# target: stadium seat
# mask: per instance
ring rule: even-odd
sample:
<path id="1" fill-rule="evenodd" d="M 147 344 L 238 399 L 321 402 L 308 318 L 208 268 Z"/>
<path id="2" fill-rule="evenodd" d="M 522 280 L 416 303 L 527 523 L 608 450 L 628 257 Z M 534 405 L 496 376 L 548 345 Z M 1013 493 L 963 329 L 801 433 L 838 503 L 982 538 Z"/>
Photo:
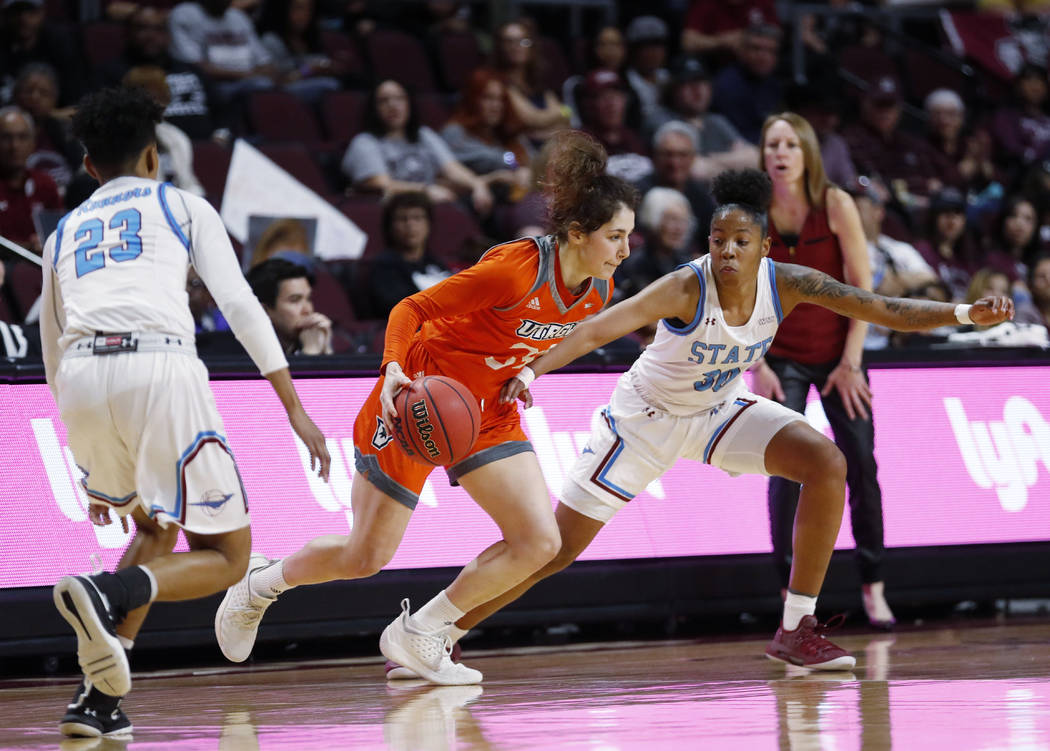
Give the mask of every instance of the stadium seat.
<path id="1" fill-rule="evenodd" d="M 257 145 L 261 152 L 305 186 L 327 200 L 331 200 L 333 191 L 329 188 L 321 168 L 311 155 L 310 150 L 304 145 L 297 143 L 266 143 Z"/>
<path id="2" fill-rule="evenodd" d="M 81 42 L 89 69 L 96 69 L 120 56 L 124 49 L 125 29 L 124 24 L 106 21 L 101 21 L 86 24 L 80 27 Z"/>
<path id="3" fill-rule="evenodd" d="M 341 212 L 352 221 L 367 235 L 368 239 L 363 254 L 363 258 L 369 258 L 379 253 L 383 249 L 384 241 L 382 235 L 382 205 L 380 200 L 362 197 L 346 199 L 339 207 Z"/>
<path id="4" fill-rule="evenodd" d="M 230 149 L 209 140 L 202 140 L 193 142 L 194 170 L 199 180 L 205 189 L 207 198 L 217 209 L 221 204 L 226 180 L 232 155 Z"/>
<path id="5" fill-rule="evenodd" d="M 907 85 L 913 101 L 920 104 L 928 94 L 937 88 L 947 88 L 956 92 L 966 101 L 970 101 L 973 88 L 973 71 L 960 60 L 955 67 L 919 49 L 910 48 L 905 51 L 903 61 L 904 69 L 908 71 Z"/>
<path id="6" fill-rule="evenodd" d="M 18 320 L 23 320 L 42 292 L 42 275 L 41 268 L 31 262 L 19 261 L 9 265 L 6 283 L 10 285 L 11 291 L 16 309 L 14 312 Z"/>
<path id="7" fill-rule="evenodd" d="M 367 95 L 362 92 L 350 91 L 338 91 L 328 93 L 321 101 L 321 116 L 324 129 L 328 139 L 344 144 L 348 143 L 351 138 L 362 130 L 362 125 L 367 99 Z"/>
<path id="8" fill-rule="evenodd" d="M 316 144 L 322 140 L 322 134 L 313 110 L 296 95 L 283 91 L 258 91 L 250 96 L 248 107 L 248 123 L 250 131 L 271 142 L 293 142 L 307 144 Z"/>
<path id="9" fill-rule="evenodd" d="M 332 30 L 321 30 L 320 34 L 322 47 L 329 57 L 346 65 L 347 69 L 346 73 L 349 77 L 363 80 L 365 76 L 365 67 L 360 50 L 352 38 L 343 32 Z"/>
<path id="10" fill-rule="evenodd" d="M 475 217 L 457 203 L 442 203 L 434 205 L 434 225 L 431 229 L 430 242 L 430 251 L 452 269 L 463 267 L 462 250 L 467 242 L 481 234 L 481 230 Z"/>
<path id="11" fill-rule="evenodd" d="M 445 126 L 451 114 L 451 109 L 445 95 L 433 92 L 416 94 L 415 101 L 420 123 L 438 132 Z"/>
<path id="12" fill-rule="evenodd" d="M 438 65 L 445 88 L 450 91 L 459 92 L 466 86 L 472 72 L 484 64 L 484 58 L 476 37 L 473 33 L 447 33 L 438 37 L 436 45 L 437 49 Z"/>
<path id="13" fill-rule="evenodd" d="M 847 82 L 851 85 L 846 87 L 846 91 L 855 97 L 868 88 L 864 85 L 858 89 L 856 83 L 857 79 L 863 84 L 872 84 L 881 78 L 889 76 L 899 80 L 899 74 L 897 65 L 893 58 L 880 48 L 860 45 L 852 45 L 843 49 L 839 56 L 839 62 L 840 70 L 847 74 Z"/>
<path id="14" fill-rule="evenodd" d="M 422 42 L 407 33 L 391 29 L 378 29 L 367 35 L 364 42 L 375 81 L 394 80 L 411 89 L 418 92 L 435 90 L 434 78 L 431 71 L 431 65 Z"/>
<path id="15" fill-rule="evenodd" d="M 336 278 L 322 264 L 318 264 L 315 269 L 315 279 L 312 294 L 312 298 L 315 309 L 329 317 L 333 322 L 347 329 L 351 328 L 357 319 L 344 288 Z"/>

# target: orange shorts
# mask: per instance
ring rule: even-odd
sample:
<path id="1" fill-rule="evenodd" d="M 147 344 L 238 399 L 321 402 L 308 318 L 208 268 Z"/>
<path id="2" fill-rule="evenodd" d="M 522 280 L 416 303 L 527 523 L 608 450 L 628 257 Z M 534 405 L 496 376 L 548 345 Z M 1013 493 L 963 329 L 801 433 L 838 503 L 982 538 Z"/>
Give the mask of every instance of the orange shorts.
<path id="1" fill-rule="evenodd" d="M 357 416 L 354 427 L 355 463 L 357 472 L 362 474 L 376 487 L 410 509 L 414 509 L 426 480 L 434 468 L 417 462 L 405 455 L 381 416 L 380 394 L 384 380 L 380 377 Z M 455 464 L 445 468 L 451 485 L 457 485 L 459 477 L 491 462 L 533 449 L 521 426 L 516 403 L 502 404 L 487 404 L 482 414 L 479 436 L 470 454 Z M 422 346 L 417 342 L 412 345 L 402 366 L 406 375 L 413 379 L 422 375 L 443 375 L 464 382 L 462 374 L 445 372 L 438 368 Z"/>

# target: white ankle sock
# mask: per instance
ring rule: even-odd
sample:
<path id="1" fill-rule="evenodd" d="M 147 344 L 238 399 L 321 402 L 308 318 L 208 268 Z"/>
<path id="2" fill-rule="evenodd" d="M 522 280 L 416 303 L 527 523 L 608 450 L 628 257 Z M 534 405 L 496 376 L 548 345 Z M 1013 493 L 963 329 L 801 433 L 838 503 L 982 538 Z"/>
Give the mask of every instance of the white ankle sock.
<path id="1" fill-rule="evenodd" d="M 789 590 L 785 598 L 783 616 L 783 626 L 785 630 L 792 631 L 797 629 L 802 618 L 807 615 L 814 615 L 817 601 L 817 597 L 794 593 Z"/>
<path id="2" fill-rule="evenodd" d="M 446 594 L 445 590 L 442 591 L 410 617 L 414 625 L 422 631 L 430 633 L 440 630 L 447 633 L 449 626 L 454 626 L 455 622 L 463 617 L 464 613 L 451 603 Z"/>
<path id="3" fill-rule="evenodd" d="M 265 567 L 250 574 L 248 583 L 250 591 L 259 596 L 272 599 L 287 590 L 293 588 L 293 585 L 288 584 L 283 577 L 283 560 L 278 560 Z"/>
<path id="4" fill-rule="evenodd" d="M 457 643 L 464 636 L 469 632 L 469 629 L 461 629 L 453 623 L 445 629 L 446 634 L 449 636 L 453 644 Z"/>

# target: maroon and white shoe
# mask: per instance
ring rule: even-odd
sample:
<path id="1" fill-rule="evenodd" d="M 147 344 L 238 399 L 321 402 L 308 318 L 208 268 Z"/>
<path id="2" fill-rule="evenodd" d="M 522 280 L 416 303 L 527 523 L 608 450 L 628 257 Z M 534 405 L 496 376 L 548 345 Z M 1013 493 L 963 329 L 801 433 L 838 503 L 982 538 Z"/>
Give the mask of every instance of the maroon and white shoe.
<path id="1" fill-rule="evenodd" d="M 775 636 L 766 649 L 767 657 L 790 664 L 816 670 L 852 670 L 856 663 L 856 659 L 843 649 L 826 638 L 825 634 L 840 625 L 845 619 L 843 615 L 836 616 L 827 623 L 821 624 L 814 615 L 805 615 L 795 630 L 785 630 L 782 621 Z"/>
<path id="2" fill-rule="evenodd" d="M 404 680 L 417 680 L 421 677 L 410 669 L 390 660 L 387 660 L 384 667 L 387 681 Z M 452 662 L 457 663 L 460 661 L 462 651 L 458 642 L 452 646 L 451 657 Z"/>

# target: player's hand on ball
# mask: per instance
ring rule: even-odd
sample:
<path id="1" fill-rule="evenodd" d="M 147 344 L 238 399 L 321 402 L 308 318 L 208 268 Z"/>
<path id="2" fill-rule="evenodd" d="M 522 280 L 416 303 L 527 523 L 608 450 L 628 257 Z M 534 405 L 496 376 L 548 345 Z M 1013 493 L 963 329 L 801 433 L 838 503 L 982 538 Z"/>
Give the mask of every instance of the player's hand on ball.
<path id="1" fill-rule="evenodd" d="M 315 461 L 318 475 L 327 482 L 329 478 L 331 459 L 324 436 L 316 425 L 301 407 L 300 408 L 289 415 L 289 421 L 293 429 L 307 448 L 311 457 L 311 470 L 315 469 Z"/>
<path id="2" fill-rule="evenodd" d="M 989 326 L 1008 320 L 1012 320 L 1014 316 L 1014 304 L 1011 298 L 1002 296 L 981 298 L 972 305 L 969 311 L 970 318 L 976 325 Z"/>
<path id="3" fill-rule="evenodd" d="M 394 398 L 398 392 L 413 382 L 404 374 L 399 363 L 391 362 L 386 366 L 384 383 L 380 395 L 380 400 L 383 418 L 389 429 L 393 429 L 396 418 L 396 411 L 394 405 Z"/>

